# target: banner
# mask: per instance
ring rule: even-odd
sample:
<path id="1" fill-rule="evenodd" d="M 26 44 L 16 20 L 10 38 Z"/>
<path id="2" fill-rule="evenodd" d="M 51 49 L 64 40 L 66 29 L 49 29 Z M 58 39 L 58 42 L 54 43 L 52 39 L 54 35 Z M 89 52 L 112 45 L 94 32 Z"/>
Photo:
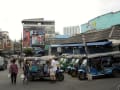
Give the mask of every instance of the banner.
<path id="1" fill-rule="evenodd" d="M 44 35 L 32 35 L 32 45 L 44 45 Z"/>
<path id="2" fill-rule="evenodd" d="M 29 47 L 30 45 L 30 32 L 28 31 L 24 31 L 23 34 L 23 46 L 25 47 Z"/>

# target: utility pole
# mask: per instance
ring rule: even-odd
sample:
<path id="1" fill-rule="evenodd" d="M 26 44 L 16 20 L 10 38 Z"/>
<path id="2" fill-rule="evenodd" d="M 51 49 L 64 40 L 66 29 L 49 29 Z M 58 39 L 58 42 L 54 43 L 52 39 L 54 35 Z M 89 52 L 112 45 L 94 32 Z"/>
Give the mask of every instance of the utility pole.
<path id="1" fill-rule="evenodd" d="M 14 47 L 13 45 L 14 55 L 16 52 L 16 38 L 14 41 L 14 45 L 13 43 Z"/>
<path id="2" fill-rule="evenodd" d="M 86 36 L 82 35 L 83 44 L 84 44 L 85 51 L 87 62 L 87 71 L 88 75 L 90 71 L 89 63 L 88 52 L 87 44 L 85 38 L 85 37 Z"/>
<path id="3" fill-rule="evenodd" d="M 85 36 L 83 35 L 82 34 L 82 38 L 85 50 L 86 57 L 88 58 L 88 51 L 87 44 L 85 40 Z"/>
<path id="4" fill-rule="evenodd" d="M 21 38 L 20 42 L 21 54 L 21 56 L 23 51 L 22 48 L 22 31 L 21 33 Z"/>

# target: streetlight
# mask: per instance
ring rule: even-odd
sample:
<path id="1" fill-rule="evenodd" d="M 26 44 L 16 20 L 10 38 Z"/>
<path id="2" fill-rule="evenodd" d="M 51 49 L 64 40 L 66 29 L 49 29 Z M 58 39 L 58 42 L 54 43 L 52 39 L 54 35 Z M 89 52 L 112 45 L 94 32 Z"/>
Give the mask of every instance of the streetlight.
<path id="1" fill-rule="evenodd" d="M 20 49 L 21 52 L 21 56 L 23 51 L 22 48 L 22 40 L 23 42 L 22 37 L 22 33 L 21 31 L 21 35 L 20 46 L 21 51 Z"/>

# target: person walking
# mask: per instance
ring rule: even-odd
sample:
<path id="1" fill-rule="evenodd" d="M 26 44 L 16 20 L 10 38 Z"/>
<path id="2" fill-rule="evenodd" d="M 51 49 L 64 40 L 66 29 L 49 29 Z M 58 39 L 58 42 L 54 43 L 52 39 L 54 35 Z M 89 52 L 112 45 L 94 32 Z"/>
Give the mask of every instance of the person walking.
<path id="1" fill-rule="evenodd" d="M 24 75 L 23 84 L 26 80 L 28 82 L 29 73 L 29 69 L 30 65 L 28 61 L 25 61 L 24 65 L 23 66 L 23 71 Z"/>
<path id="2" fill-rule="evenodd" d="M 22 67 L 22 60 L 20 56 L 18 60 L 18 62 L 21 69 Z"/>
<path id="3" fill-rule="evenodd" d="M 9 68 L 9 72 L 11 76 L 11 82 L 12 84 L 16 84 L 17 77 L 18 71 L 18 67 L 16 63 L 16 60 L 14 58 L 11 62 L 11 64 Z"/>

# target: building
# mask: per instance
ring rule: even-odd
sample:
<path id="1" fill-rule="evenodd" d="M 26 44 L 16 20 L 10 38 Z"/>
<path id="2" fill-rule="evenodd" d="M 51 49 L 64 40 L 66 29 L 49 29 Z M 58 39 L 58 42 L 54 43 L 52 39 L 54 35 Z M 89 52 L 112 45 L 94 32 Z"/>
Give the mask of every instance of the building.
<path id="1" fill-rule="evenodd" d="M 35 47 L 44 48 L 45 42 L 46 41 L 47 41 L 55 36 L 55 21 L 44 20 L 43 18 L 37 18 L 33 19 L 26 19 L 22 20 L 23 28 L 23 47 Z"/>
<path id="2" fill-rule="evenodd" d="M 4 31 L 0 30 L 0 52 L 1 56 L 4 55 L 10 54 L 12 49 L 12 42 L 9 36 L 9 32 L 8 31 Z"/>
<path id="3" fill-rule="evenodd" d="M 11 48 L 11 40 L 10 40 L 8 31 L 0 31 L 0 50 L 10 50 Z"/>
<path id="4" fill-rule="evenodd" d="M 120 25 L 115 25 L 110 28 L 102 30 L 100 30 L 92 32 L 87 32 L 76 35 L 66 39 L 67 40 L 58 40 L 51 42 L 51 46 L 50 44 L 51 50 L 50 50 L 54 55 L 54 52 L 57 52 L 57 49 L 60 48 L 61 48 L 62 53 L 80 54 L 85 54 L 85 50 L 84 47 L 85 47 L 84 41 L 85 41 L 86 42 L 86 46 L 89 54 L 98 53 L 108 52 L 115 51 L 120 51 Z M 83 42 L 83 37 L 84 35 L 84 40 Z"/>
<path id="5" fill-rule="evenodd" d="M 70 37 L 71 36 L 65 35 L 56 35 L 54 39 L 52 40 L 64 40 Z"/>
<path id="6" fill-rule="evenodd" d="M 97 31 L 106 29 L 118 24 L 120 24 L 120 11 L 116 11 L 118 12 L 111 12 L 97 17 L 90 20 L 86 23 L 81 25 L 81 33 L 83 33 L 89 30 L 97 30 Z"/>
<path id="7" fill-rule="evenodd" d="M 80 27 L 78 26 L 72 26 L 68 27 L 64 27 L 64 35 L 73 36 L 77 34 L 80 34 Z"/>

